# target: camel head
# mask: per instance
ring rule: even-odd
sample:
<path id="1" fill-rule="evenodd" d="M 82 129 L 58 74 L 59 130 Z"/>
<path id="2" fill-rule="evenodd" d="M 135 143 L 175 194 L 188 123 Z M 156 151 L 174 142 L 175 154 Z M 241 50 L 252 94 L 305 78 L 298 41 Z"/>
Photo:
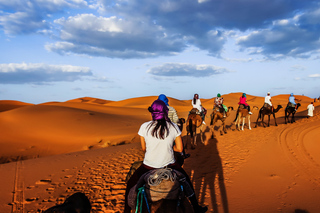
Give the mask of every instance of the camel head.
<path id="1" fill-rule="evenodd" d="M 231 106 L 229 106 L 228 108 L 228 112 L 229 111 L 233 110 L 232 111 L 235 109 Z"/>
<path id="2" fill-rule="evenodd" d="M 278 105 L 276 109 L 273 111 L 278 112 L 282 107 L 283 109 L 282 105 Z"/>

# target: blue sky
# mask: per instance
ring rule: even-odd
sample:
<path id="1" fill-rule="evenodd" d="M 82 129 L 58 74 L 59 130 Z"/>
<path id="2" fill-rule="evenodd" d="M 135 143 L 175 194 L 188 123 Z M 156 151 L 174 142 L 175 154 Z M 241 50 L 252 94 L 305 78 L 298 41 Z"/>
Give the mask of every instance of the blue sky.
<path id="1" fill-rule="evenodd" d="M 293 93 L 299 95 L 305 95 L 312 98 L 320 96 L 320 1 L 302 0 L 125 0 L 0 0 L 0 100 L 17 100 L 35 104 L 51 101 L 63 101 L 86 96 L 116 101 L 136 97 L 164 94 L 177 99 L 191 99 L 194 93 L 198 93 L 201 98 L 213 98 L 218 93 L 225 94 L 235 92 L 245 92 L 252 95 L 263 96 L 270 91 L 272 95 Z"/>

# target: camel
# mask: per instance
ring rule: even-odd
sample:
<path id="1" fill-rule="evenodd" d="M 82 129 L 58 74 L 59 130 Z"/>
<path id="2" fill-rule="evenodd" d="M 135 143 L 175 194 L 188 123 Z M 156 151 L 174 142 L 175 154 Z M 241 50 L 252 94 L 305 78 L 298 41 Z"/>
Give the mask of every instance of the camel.
<path id="1" fill-rule="evenodd" d="M 259 114 L 256 122 L 255 128 L 257 127 L 259 119 L 261 119 L 261 121 L 263 125 L 263 127 L 265 127 L 264 116 L 267 115 L 268 115 L 268 125 L 267 125 L 269 128 L 270 119 L 270 115 L 272 114 L 274 118 L 275 124 L 275 126 L 277 126 L 276 117 L 275 118 L 275 113 L 276 113 L 283 107 L 280 105 L 278 105 L 276 109 L 273 110 L 273 113 L 270 107 L 266 107 L 264 106 L 259 110 Z"/>
<path id="2" fill-rule="evenodd" d="M 198 127 L 200 130 L 200 139 L 203 144 L 202 133 L 202 129 L 204 125 L 203 122 L 203 120 L 197 109 L 194 108 L 191 110 L 186 123 L 187 136 L 187 138 L 190 133 L 191 141 L 191 148 L 194 149 L 197 144 L 196 141 L 196 131 Z M 185 148 L 187 149 L 187 144 Z"/>
<path id="3" fill-rule="evenodd" d="M 285 109 L 285 124 L 287 124 L 287 121 L 288 119 L 288 122 L 293 123 L 294 121 L 295 123 L 295 119 L 294 116 L 296 112 L 296 110 L 302 105 L 299 103 L 297 103 L 297 106 L 295 111 L 295 107 L 289 106 L 289 103 Z M 289 120 L 289 117 L 291 113 L 292 115 L 291 122 Z"/>
<path id="4" fill-rule="evenodd" d="M 241 130 L 244 131 L 245 118 L 246 119 L 247 117 L 248 123 L 248 129 L 251 130 L 251 113 L 250 115 L 248 109 L 241 107 L 239 107 L 238 110 L 237 116 L 236 118 L 235 125 L 238 126 L 238 130 L 240 131 L 240 123 L 242 119 L 242 125 Z M 252 111 L 251 109 L 252 113 L 255 109 L 258 110 L 260 109 L 257 106 L 253 106 Z"/>
<path id="5" fill-rule="evenodd" d="M 216 123 L 219 119 L 222 123 L 223 124 L 219 127 L 218 132 L 220 128 L 220 135 L 223 135 L 223 133 L 227 134 L 225 123 L 226 118 L 230 115 L 230 110 L 233 110 L 233 107 L 229 105 L 228 110 L 225 114 L 225 118 L 222 112 L 220 112 L 220 109 L 216 107 L 213 111 L 210 116 L 211 118 L 210 127 L 211 125 L 212 136 L 211 136 L 213 139 L 213 134 L 215 122 Z M 222 126 L 222 131 L 221 129 Z"/>
<path id="6" fill-rule="evenodd" d="M 178 127 L 181 132 L 182 132 L 184 123 L 185 123 L 185 119 L 183 118 L 179 118 L 177 124 Z"/>

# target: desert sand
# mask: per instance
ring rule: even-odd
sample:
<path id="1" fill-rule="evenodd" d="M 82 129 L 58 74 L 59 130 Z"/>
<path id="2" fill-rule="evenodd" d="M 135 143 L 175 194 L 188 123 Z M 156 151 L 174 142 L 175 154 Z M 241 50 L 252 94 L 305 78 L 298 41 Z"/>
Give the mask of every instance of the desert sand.
<path id="1" fill-rule="evenodd" d="M 39 212 L 64 201 L 67 197 L 75 192 L 83 192 L 88 196 L 93 207 L 92 212 L 123 212 L 124 203 L 125 177 L 132 163 L 143 158 L 137 131 L 142 123 L 152 119 L 147 109 L 156 98 L 156 96 L 132 98 L 120 101 L 111 101 L 88 97 L 80 98 L 63 102 L 50 102 L 37 105 L 9 100 L 0 100 L 0 174 L 0 213 L 17 212 Z M 304 96 L 296 96 L 300 101 L 301 105 L 296 114 L 296 123 L 284 124 L 284 108 L 276 113 L 278 127 L 271 118 L 270 127 L 263 128 L 260 124 L 255 128 L 258 111 L 254 109 L 251 118 L 252 131 L 245 126 L 244 131 L 237 131 L 233 122 L 236 112 L 232 111 L 226 122 L 227 126 L 227 134 L 221 136 L 218 131 L 219 121 L 214 128 L 213 135 L 209 127 L 214 97 L 210 99 L 201 99 L 203 105 L 208 111 L 203 137 L 205 143 L 200 143 L 198 134 L 198 145 L 194 150 L 190 149 L 190 140 L 186 136 L 186 129 L 182 131 L 183 141 L 189 145 L 186 151 L 192 156 L 185 160 L 184 168 L 191 177 L 200 203 L 208 206 L 210 212 L 229 213 L 243 213 L 304 212 L 315 213 L 320 212 L 320 123 L 319 102 L 315 103 L 314 117 L 307 118 L 307 105 L 314 99 Z M 186 119 L 191 106 L 191 100 L 179 100 L 169 97 L 169 104 L 177 110 L 179 116 Z M 226 105 L 236 108 L 241 92 L 223 95 Z M 259 108 L 263 105 L 264 97 L 247 95 L 248 103 Z M 272 96 L 273 104 L 286 106 L 289 94 Z"/>

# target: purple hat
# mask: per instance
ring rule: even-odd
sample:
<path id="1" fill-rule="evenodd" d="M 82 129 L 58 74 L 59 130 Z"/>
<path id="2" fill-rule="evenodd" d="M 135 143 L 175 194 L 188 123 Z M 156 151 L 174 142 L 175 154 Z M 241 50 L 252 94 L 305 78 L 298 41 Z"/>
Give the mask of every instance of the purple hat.
<path id="1" fill-rule="evenodd" d="M 151 112 L 153 120 L 159 120 L 164 119 L 168 121 L 170 121 L 168 117 L 168 111 L 169 111 L 165 103 L 162 101 L 158 99 L 157 100 L 156 99 L 148 109 L 150 113 Z"/>

